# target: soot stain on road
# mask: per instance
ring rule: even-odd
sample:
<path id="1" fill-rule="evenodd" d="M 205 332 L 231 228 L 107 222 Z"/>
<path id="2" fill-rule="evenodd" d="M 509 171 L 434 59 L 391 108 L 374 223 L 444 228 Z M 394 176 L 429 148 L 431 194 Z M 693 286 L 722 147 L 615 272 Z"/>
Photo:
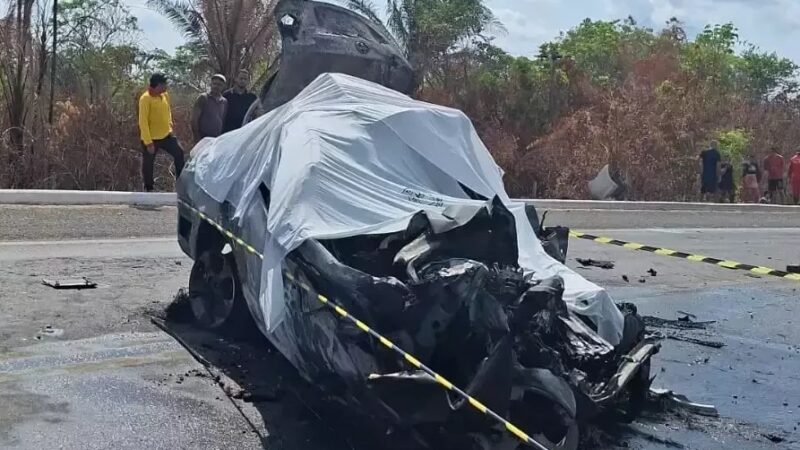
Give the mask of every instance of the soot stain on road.
<path id="1" fill-rule="evenodd" d="M 254 429 L 267 428 L 261 439 L 265 449 L 288 450 L 301 448 L 309 450 L 346 450 L 375 448 L 369 443 L 357 444 L 359 437 L 358 430 L 343 416 L 346 412 L 329 405 L 316 389 L 300 379 L 297 372 L 255 328 L 242 327 L 222 333 L 214 333 L 200 329 L 190 323 L 191 315 L 182 296 L 177 296 L 177 302 L 163 312 L 169 332 L 203 364 L 211 368 L 211 373 L 195 372 L 170 377 L 177 385 L 188 377 L 209 378 L 220 387 L 220 395 L 229 397 L 233 402 L 244 402 L 250 404 L 257 410 L 259 417 L 249 417 L 247 421 L 260 420 L 264 424 L 253 424 Z"/>
<path id="2" fill-rule="evenodd" d="M 357 414 L 329 401 L 320 390 L 300 379 L 297 372 L 261 334 L 253 324 L 219 333 L 202 330 L 194 325 L 186 291 L 181 290 L 173 302 L 157 315 L 165 319 L 171 333 L 198 355 L 201 361 L 224 374 L 224 378 L 210 376 L 232 400 L 252 403 L 268 431 L 261 439 L 265 448 L 276 449 L 304 448 L 310 450 L 361 450 L 374 448 L 381 443 L 353 425 L 360 423 Z M 612 414 L 602 421 L 589 424 L 584 432 L 580 448 L 612 449 L 625 448 L 696 448 L 695 443 L 705 441 L 720 443 L 733 436 L 737 442 L 772 444 L 788 440 L 780 433 L 768 432 L 748 423 L 717 417 L 704 417 L 678 409 L 663 401 L 651 400 L 641 416 L 632 421 L 622 412 Z M 650 317 L 649 322 L 683 330 L 705 329 L 711 322 L 674 321 Z M 191 376 L 207 378 L 209 374 L 196 372 L 176 376 L 175 383 Z M 224 383 L 225 376 L 234 382 L 232 386 Z"/>

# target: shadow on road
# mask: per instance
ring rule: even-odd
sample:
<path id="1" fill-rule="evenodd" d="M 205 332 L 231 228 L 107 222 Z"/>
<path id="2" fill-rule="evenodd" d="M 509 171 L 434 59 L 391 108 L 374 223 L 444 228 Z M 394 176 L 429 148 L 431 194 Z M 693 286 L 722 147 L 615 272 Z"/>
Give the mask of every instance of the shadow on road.
<path id="1" fill-rule="evenodd" d="M 255 432 L 259 434 L 264 448 L 272 450 L 363 450 L 374 448 L 367 438 L 358 437 L 357 418 L 322 397 L 322 393 L 300 377 L 295 369 L 258 331 L 254 325 L 243 327 L 233 332 L 218 333 L 201 329 L 194 324 L 154 319 L 154 323 L 184 346 L 198 361 L 209 369 L 210 375 L 242 413 Z"/>

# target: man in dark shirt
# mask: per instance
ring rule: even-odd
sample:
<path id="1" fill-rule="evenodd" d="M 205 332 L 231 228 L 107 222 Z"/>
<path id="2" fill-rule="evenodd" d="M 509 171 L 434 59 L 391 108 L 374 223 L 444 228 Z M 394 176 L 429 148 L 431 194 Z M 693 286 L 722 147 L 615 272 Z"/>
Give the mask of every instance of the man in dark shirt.
<path id="1" fill-rule="evenodd" d="M 223 126 L 227 108 L 227 100 L 223 97 L 222 92 L 226 84 L 225 76 L 219 74 L 214 74 L 211 79 L 210 92 L 201 94 L 197 99 L 193 108 L 191 118 L 192 130 L 196 143 L 206 137 L 218 137 L 223 131 Z"/>
<path id="2" fill-rule="evenodd" d="M 255 94 L 247 90 L 250 83 L 250 74 L 246 71 L 242 69 L 236 77 L 233 88 L 227 91 L 223 94 L 228 103 L 227 115 L 226 113 L 223 132 L 228 132 L 239 128 L 243 125 L 243 121 L 248 110 L 253 103 L 257 98 Z"/>
<path id="3" fill-rule="evenodd" d="M 727 158 L 721 163 L 721 176 L 719 184 L 720 195 L 723 201 L 727 200 L 730 204 L 735 203 L 735 197 L 736 185 L 734 179 L 733 167 L 729 159 Z"/>
<path id="4" fill-rule="evenodd" d="M 718 142 L 712 141 L 710 147 L 700 153 L 701 167 L 701 192 L 704 201 L 716 200 L 720 175 L 721 154 L 718 150 Z"/>

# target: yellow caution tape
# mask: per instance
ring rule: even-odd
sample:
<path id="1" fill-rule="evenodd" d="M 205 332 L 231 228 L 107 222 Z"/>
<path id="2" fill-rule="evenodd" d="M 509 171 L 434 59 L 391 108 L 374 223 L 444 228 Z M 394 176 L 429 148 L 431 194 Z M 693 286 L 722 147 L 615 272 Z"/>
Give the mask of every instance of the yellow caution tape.
<path id="1" fill-rule="evenodd" d="M 685 259 L 691 261 L 711 264 L 729 269 L 748 271 L 760 275 L 768 275 L 796 281 L 800 281 L 800 274 L 796 274 L 761 266 L 756 266 L 725 259 L 712 258 L 700 255 L 681 252 L 669 249 L 639 244 L 606 237 L 597 236 L 582 232 L 571 231 L 570 234 L 573 237 L 592 241 L 604 244 L 617 246 L 630 249 L 648 252 L 660 255 Z"/>

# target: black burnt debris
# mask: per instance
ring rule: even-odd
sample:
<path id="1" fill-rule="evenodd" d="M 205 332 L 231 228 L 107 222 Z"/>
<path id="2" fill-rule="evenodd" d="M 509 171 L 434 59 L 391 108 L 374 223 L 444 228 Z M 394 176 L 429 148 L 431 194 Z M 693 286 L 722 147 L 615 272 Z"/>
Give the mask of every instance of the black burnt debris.
<path id="1" fill-rule="evenodd" d="M 646 337 L 645 324 L 632 305 L 622 307 L 626 322 L 622 341 L 615 347 L 599 336 L 590 320 L 571 311 L 563 300 L 564 283 L 559 277 L 535 281 L 517 265 L 517 248 L 513 218 L 498 200 L 460 227 L 439 233 L 421 212 L 404 232 L 388 235 L 358 237 L 327 241 L 308 241 L 287 258 L 294 276 L 332 299 L 456 385 L 551 448 L 577 448 L 580 425 L 610 409 L 621 407 L 639 410 L 646 398 L 650 383 L 649 358 L 660 349 L 656 342 Z M 316 302 L 302 289 L 286 288 L 309 308 L 310 317 L 325 316 L 316 327 L 304 327 L 307 333 L 297 336 L 299 347 L 338 348 L 325 358 L 304 358 L 297 365 L 305 377 L 322 381 L 327 394 L 338 395 L 343 403 L 363 407 L 367 416 L 385 418 L 387 429 L 407 431 L 398 435 L 416 436 L 418 448 L 505 449 L 515 440 L 461 399 L 452 396 L 424 372 L 409 372 L 407 363 L 355 327 L 316 307 Z"/>
<path id="2" fill-rule="evenodd" d="M 596 260 L 588 258 L 576 258 L 576 261 L 580 264 L 585 267 L 596 267 L 609 270 L 614 268 L 615 266 L 614 262 L 610 261 L 600 260 Z"/>

